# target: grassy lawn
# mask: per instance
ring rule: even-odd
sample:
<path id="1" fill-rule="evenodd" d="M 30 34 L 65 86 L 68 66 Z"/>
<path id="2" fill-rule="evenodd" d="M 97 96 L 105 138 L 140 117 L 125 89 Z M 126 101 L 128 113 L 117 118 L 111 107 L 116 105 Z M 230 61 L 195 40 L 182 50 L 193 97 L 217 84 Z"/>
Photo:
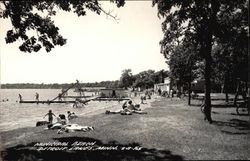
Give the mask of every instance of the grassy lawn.
<path id="1" fill-rule="evenodd" d="M 136 114 L 130 115 L 111 114 L 107 115 L 103 112 L 92 117 L 84 117 L 75 119 L 74 122 L 83 125 L 94 126 L 95 131 L 57 134 L 55 130 L 44 130 L 45 127 L 24 128 L 1 133 L 1 139 L 5 149 L 3 155 L 6 160 L 15 160 L 19 159 L 28 160 L 106 160 L 122 160 L 126 161 L 135 160 L 194 160 L 207 160 L 211 159 L 216 160 L 222 159 L 226 160 L 243 159 L 250 159 L 249 151 L 250 147 L 249 115 L 237 115 L 234 107 L 227 105 L 221 100 L 212 102 L 214 105 L 212 112 L 213 124 L 206 123 L 199 107 L 200 101 L 192 101 L 192 106 L 188 106 L 186 100 L 163 98 L 153 98 L 154 100 L 145 110 L 149 114 L 141 115 Z M 34 145 L 38 142 L 50 143 L 55 142 L 67 142 L 70 148 L 75 141 L 93 143 L 95 150 L 88 150 L 84 149 L 78 150 L 54 151 L 38 151 Z M 98 148 L 108 148 L 112 149 L 98 150 Z M 113 148 L 119 148 L 114 150 Z"/>

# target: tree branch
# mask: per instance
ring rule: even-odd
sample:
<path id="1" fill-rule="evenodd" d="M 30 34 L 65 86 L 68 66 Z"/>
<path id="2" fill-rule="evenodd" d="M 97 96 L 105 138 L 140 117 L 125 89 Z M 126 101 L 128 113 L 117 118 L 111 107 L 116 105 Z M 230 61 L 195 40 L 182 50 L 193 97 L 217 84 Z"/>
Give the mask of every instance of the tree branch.
<path id="1" fill-rule="evenodd" d="M 120 22 L 118 22 L 119 20 L 118 18 L 116 14 L 115 16 L 111 14 L 113 13 L 111 12 L 114 12 L 109 10 L 108 12 L 104 10 L 100 7 L 99 9 L 105 14 L 106 14 L 107 17 L 111 17 L 112 18 L 118 23 Z"/>

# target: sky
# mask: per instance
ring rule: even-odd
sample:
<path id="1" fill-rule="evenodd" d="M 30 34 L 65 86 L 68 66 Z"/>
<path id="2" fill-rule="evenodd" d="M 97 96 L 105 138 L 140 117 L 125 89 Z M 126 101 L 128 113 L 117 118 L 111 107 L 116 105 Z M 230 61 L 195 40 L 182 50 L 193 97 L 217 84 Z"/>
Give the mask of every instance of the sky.
<path id="1" fill-rule="evenodd" d="M 127 1 L 124 7 L 118 8 L 109 2 L 101 2 L 103 7 L 107 11 L 111 10 L 113 15 L 116 15 L 119 20 L 115 21 L 114 19 L 103 14 L 99 15 L 88 11 L 86 16 L 80 17 L 73 13 L 58 11 L 57 15 L 53 18 L 55 25 L 59 27 L 59 31 L 63 37 L 67 39 L 67 44 L 63 46 L 57 46 L 48 53 L 43 49 L 36 53 L 26 53 L 19 51 L 18 47 L 21 43 L 20 41 L 10 44 L 5 44 L 5 39 L 6 31 L 12 28 L 9 20 L 0 19 L 0 47 L 1 75 L 0 80 L 2 84 L 9 83 L 71 83 L 78 79 L 81 83 L 90 82 L 97 82 L 109 80 L 118 80 L 121 74 L 124 69 L 131 69 L 133 74 L 137 74 L 140 72 L 151 69 L 157 71 L 164 69 L 168 71 L 168 67 L 163 56 L 160 52 L 160 47 L 159 42 L 163 36 L 161 25 L 162 20 L 157 17 L 157 8 L 152 6 L 152 1 Z"/>

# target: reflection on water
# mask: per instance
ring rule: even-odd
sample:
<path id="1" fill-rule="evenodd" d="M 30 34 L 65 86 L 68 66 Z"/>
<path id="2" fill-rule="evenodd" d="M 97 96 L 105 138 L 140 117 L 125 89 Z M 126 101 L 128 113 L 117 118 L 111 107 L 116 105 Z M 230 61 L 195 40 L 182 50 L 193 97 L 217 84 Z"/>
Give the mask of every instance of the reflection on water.
<path id="1" fill-rule="evenodd" d="M 85 106 L 81 108 L 73 108 L 71 104 L 49 104 L 51 105 L 45 104 L 22 104 L 18 103 L 18 94 L 20 93 L 24 100 L 35 100 L 35 93 L 38 92 L 40 100 L 46 100 L 55 98 L 61 90 L 57 89 L 0 89 L 0 131 L 5 131 L 13 129 L 32 126 L 33 127 L 35 126 L 37 121 L 47 120 L 47 116 L 44 120 L 43 116 L 51 109 L 53 113 L 57 116 L 60 114 L 65 114 L 66 116 L 67 111 L 73 111 L 79 116 L 89 116 L 100 113 L 104 113 L 105 109 L 112 107 L 119 108 L 120 104 L 117 102 L 103 102 L 91 101 Z M 69 95 L 77 95 L 73 91 L 69 91 Z M 93 95 L 90 92 L 85 95 Z M 8 99 L 8 101 L 1 101 Z"/>

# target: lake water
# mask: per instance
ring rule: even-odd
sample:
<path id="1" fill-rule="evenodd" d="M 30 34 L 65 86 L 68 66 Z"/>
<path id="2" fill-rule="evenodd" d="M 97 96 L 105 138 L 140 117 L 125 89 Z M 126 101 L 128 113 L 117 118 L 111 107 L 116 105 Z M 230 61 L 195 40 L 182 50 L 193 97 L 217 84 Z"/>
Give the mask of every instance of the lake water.
<path id="1" fill-rule="evenodd" d="M 18 94 L 20 93 L 24 100 L 35 100 L 35 92 L 39 93 L 39 100 L 50 100 L 56 97 L 62 90 L 56 89 L 0 89 L 0 131 L 6 131 L 19 128 L 28 127 L 34 127 L 37 121 L 44 121 L 49 119 L 42 117 L 51 109 L 53 113 L 57 116 L 60 114 L 64 114 L 66 115 L 67 111 L 75 112 L 78 116 L 92 116 L 99 113 L 104 113 L 108 109 L 119 109 L 122 104 L 115 101 L 105 102 L 91 101 L 85 106 L 81 108 L 73 108 L 71 104 L 63 104 L 65 103 L 57 104 L 30 104 L 24 103 L 22 104 L 18 103 Z M 68 92 L 68 95 L 76 95 L 73 90 Z M 91 95 L 94 93 L 89 92 L 84 95 Z M 55 117 L 53 121 L 56 121 Z"/>

